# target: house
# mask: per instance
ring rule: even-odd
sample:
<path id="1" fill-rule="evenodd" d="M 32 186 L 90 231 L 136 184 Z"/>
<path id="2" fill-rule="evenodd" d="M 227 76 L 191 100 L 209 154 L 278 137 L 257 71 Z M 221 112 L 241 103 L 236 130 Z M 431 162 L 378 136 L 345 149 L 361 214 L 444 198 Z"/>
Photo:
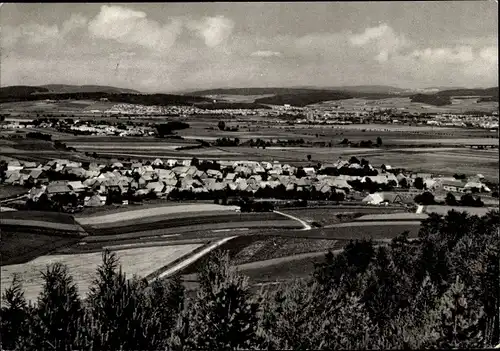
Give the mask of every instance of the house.
<path id="1" fill-rule="evenodd" d="M 182 160 L 181 164 L 184 166 L 188 167 L 191 166 L 191 160 L 187 159 L 188 160 Z"/>
<path id="2" fill-rule="evenodd" d="M 431 178 L 427 178 L 429 179 L 425 179 L 423 182 L 426 189 L 431 190 L 435 189 L 439 186 L 439 182 L 435 179 Z"/>
<path id="3" fill-rule="evenodd" d="M 445 191 L 454 192 L 464 192 L 465 190 L 465 185 L 462 181 L 456 180 L 454 181 L 448 180 L 442 182 L 442 187 Z"/>
<path id="4" fill-rule="evenodd" d="M 234 180 L 236 176 L 236 174 L 234 173 L 228 173 L 225 178 L 225 180 L 231 181 L 235 181 Z"/>
<path id="5" fill-rule="evenodd" d="M 315 171 L 314 167 L 304 167 L 303 169 L 306 174 L 310 176 L 311 176 L 315 175 L 316 171 Z"/>
<path id="6" fill-rule="evenodd" d="M 469 181 L 464 186 L 464 190 L 470 190 L 477 189 L 477 191 L 491 192 L 491 189 L 490 189 L 485 185 L 479 182 Z"/>
<path id="7" fill-rule="evenodd" d="M 207 170 L 207 175 L 212 178 L 218 179 L 222 179 L 223 176 L 221 172 L 217 170 L 214 170 L 211 169 Z"/>
<path id="8" fill-rule="evenodd" d="M 158 181 L 156 182 L 152 182 L 147 184 L 146 189 L 151 190 L 158 195 L 160 195 L 163 191 L 165 188 L 165 184 L 162 182 Z"/>
<path id="9" fill-rule="evenodd" d="M 433 178 L 433 175 L 429 173 L 415 173 L 411 175 L 411 178 L 415 179 L 417 178 L 428 179 Z"/>
<path id="10" fill-rule="evenodd" d="M 165 178 L 167 179 L 162 179 L 163 183 L 164 183 L 168 186 L 170 186 L 175 187 L 177 184 L 178 180 L 175 178 Z"/>
<path id="11" fill-rule="evenodd" d="M 42 185 L 44 186 L 38 187 L 34 187 L 30 190 L 28 194 L 28 198 L 34 201 L 38 201 L 38 200 L 42 194 L 44 194 L 46 191 L 46 186 Z"/>
<path id="12" fill-rule="evenodd" d="M 374 193 L 369 195 L 362 200 L 361 201 L 369 205 L 379 205 L 385 203 L 393 203 L 396 198 L 396 195 L 387 193 Z"/>
<path id="13" fill-rule="evenodd" d="M 349 191 L 352 190 L 352 187 L 348 184 L 346 180 L 334 178 L 335 179 L 329 180 L 328 180 L 327 184 L 336 189 L 341 189 L 345 191 Z"/>
<path id="14" fill-rule="evenodd" d="M 197 177 L 201 179 L 206 179 L 208 178 L 208 174 L 206 172 L 199 170 L 194 174 L 194 177 Z"/>
<path id="15" fill-rule="evenodd" d="M 172 170 L 176 175 L 180 175 L 184 174 L 185 175 L 187 173 L 188 167 L 184 166 L 177 166 L 172 169 Z"/>
<path id="16" fill-rule="evenodd" d="M 156 175 L 157 173 L 159 179 L 163 180 L 164 179 L 174 178 L 176 177 L 174 172 L 170 170 L 160 169 L 156 169 Z"/>
<path id="17" fill-rule="evenodd" d="M 87 207 L 99 207 L 105 205 L 107 197 L 105 196 L 101 196 L 96 194 L 90 197 L 85 197 L 84 202 L 84 206 Z"/>
<path id="18" fill-rule="evenodd" d="M 7 170 L 10 171 L 18 171 L 23 169 L 24 168 L 20 163 L 19 161 L 15 160 L 8 162 L 7 166 L 8 166 Z"/>
<path id="19" fill-rule="evenodd" d="M 177 160 L 173 159 L 168 159 L 166 162 L 167 166 L 171 168 L 177 165 Z"/>
<path id="20" fill-rule="evenodd" d="M 33 162 L 25 161 L 24 163 L 23 161 L 24 168 L 36 168 L 38 166 L 37 163 Z"/>
<path id="21" fill-rule="evenodd" d="M 81 181 L 70 181 L 72 182 L 68 182 L 68 185 L 71 190 L 78 193 L 86 190 L 86 188 L 82 183 Z"/>
<path id="22" fill-rule="evenodd" d="M 163 165 L 163 161 L 160 160 L 162 159 L 157 158 L 152 162 L 152 166 L 158 167 Z"/>
<path id="23" fill-rule="evenodd" d="M 5 183 L 8 184 L 14 184 L 18 183 L 21 177 L 19 170 L 15 170 L 17 171 L 6 171 L 5 174 Z"/>
<path id="24" fill-rule="evenodd" d="M 116 162 L 112 164 L 111 167 L 111 168 L 116 169 L 120 169 L 124 168 L 124 165 L 123 164 L 119 162 Z"/>
<path id="25" fill-rule="evenodd" d="M 46 190 L 47 195 L 51 196 L 59 194 L 66 194 L 71 193 L 71 189 L 66 185 L 67 184 L 54 182 L 47 185 Z"/>
<path id="26" fill-rule="evenodd" d="M 86 171 L 82 168 L 81 167 L 69 168 L 66 165 L 66 168 L 65 168 L 68 174 L 71 174 L 81 178 L 84 178 L 86 175 Z"/>

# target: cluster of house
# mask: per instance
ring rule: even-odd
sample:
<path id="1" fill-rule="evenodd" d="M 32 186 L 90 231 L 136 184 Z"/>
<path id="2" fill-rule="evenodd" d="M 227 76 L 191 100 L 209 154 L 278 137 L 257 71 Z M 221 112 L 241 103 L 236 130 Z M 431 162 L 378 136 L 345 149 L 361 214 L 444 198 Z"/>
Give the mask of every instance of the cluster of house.
<path id="1" fill-rule="evenodd" d="M 426 189 L 431 190 L 440 189 L 451 192 L 465 192 L 473 188 L 483 191 L 491 191 L 482 182 L 483 176 L 470 178 L 467 182 L 444 177 L 434 178 L 432 174 L 418 173 L 408 175 L 391 173 L 391 166 L 384 165 L 381 172 L 374 176 L 358 176 L 344 175 L 332 176 L 318 173 L 326 169 L 362 169 L 360 164 L 342 160 L 319 167 L 302 167 L 304 174 L 297 176 L 298 168 L 277 162 L 233 161 L 216 161 L 219 165 L 220 170 L 212 169 L 202 170 L 193 165 L 191 160 L 159 159 L 143 164 L 139 162 L 125 164 L 118 162 L 107 165 L 92 163 L 84 165 L 79 162 L 57 159 L 43 164 L 15 161 L 8 162 L 4 177 L 4 183 L 16 185 L 34 185 L 29 194 L 29 198 L 35 201 L 44 193 L 50 196 L 57 194 L 90 192 L 95 195 L 86 197 L 85 203 L 89 206 L 96 206 L 104 203 L 110 190 L 117 191 L 123 194 L 131 191 L 137 196 L 145 195 L 153 191 L 157 197 L 166 197 L 174 189 L 195 192 L 205 192 L 223 190 L 228 187 L 232 190 L 254 192 L 267 187 L 273 189 L 281 185 L 289 191 L 315 190 L 322 193 L 349 192 L 352 188 L 348 181 L 358 180 L 363 183 L 369 180 L 373 183 L 384 184 L 392 183 L 396 188 L 404 182 L 410 187 L 420 176 Z M 73 181 L 65 181 L 49 179 L 54 172 L 60 174 L 59 179 L 81 179 Z M 367 168 L 374 169 L 369 164 Z"/>
<path id="2" fill-rule="evenodd" d="M 124 126 L 127 129 L 122 129 L 115 126 L 95 124 L 91 121 L 83 123 L 76 120 L 75 124 L 70 127 L 70 131 L 74 131 L 88 133 L 94 135 L 108 135 L 112 136 L 117 135 L 122 137 L 125 136 L 151 136 L 155 134 L 152 128 L 148 128 L 131 125 Z"/>

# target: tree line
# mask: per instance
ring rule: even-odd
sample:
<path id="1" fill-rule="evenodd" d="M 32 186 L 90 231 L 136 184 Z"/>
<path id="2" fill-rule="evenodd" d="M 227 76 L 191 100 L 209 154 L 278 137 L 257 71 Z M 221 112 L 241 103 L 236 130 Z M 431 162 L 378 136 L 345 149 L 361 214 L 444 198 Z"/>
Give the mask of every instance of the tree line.
<path id="1" fill-rule="evenodd" d="M 43 287 L 35 304 L 26 303 L 20 277 L 14 277 L 12 284 L 2 296 L 1 349 L 18 350 L 181 350 L 204 349 L 212 350 L 257 349 L 353 349 L 488 348 L 499 344 L 499 282 L 500 241 L 498 212 L 491 212 L 482 218 L 452 211 L 445 216 L 433 215 L 424 221 L 417 239 L 411 241 L 405 232 L 384 246 L 377 246 L 371 240 L 352 241 L 337 255 L 330 253 L 317 265 L 309 278 L 255 290 L 246 277 L 232 267 L 228 253 L 215 253 L 201 263 L 198 274 L 199 287 L 193 292 L 185 289 L 179 276 L 152 282 L 125 275 L 115 254 L 105 251 L 88 294 L 81 296 L 68 269 L 57 262 L 42 272 Z"/>

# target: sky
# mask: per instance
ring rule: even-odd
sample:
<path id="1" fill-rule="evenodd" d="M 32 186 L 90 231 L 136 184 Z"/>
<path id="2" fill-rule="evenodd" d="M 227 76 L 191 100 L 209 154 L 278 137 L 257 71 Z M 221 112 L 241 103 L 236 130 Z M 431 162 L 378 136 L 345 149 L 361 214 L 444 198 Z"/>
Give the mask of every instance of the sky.
<path id="1" fill-rule="evenodd" d="M 404 88 L 445 87 L 498 87 L 498 4 L 494 1 L 438 1 L 428 2 L 360 2 L 160 3 L 84 3 L 20 4 L 4 3 L 0 8 L 0 86 L 49 84 L 106 85 L 163 93 L 210 88 L 318 86 L 389 85 Z"/>

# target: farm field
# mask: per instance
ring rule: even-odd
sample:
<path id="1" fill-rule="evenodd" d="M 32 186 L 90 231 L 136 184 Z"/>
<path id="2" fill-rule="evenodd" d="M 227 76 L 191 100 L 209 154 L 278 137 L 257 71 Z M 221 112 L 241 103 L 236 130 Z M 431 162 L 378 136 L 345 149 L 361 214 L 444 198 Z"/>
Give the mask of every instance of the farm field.
<path id="1" fill-rule="evenodd" d="M 283 209 L 282 212 L 288 214 L 295 216 L 309 223 L 316 222 L 324 226 L 325 225 L 340 223 L 342 221 L 351 220 L 366 214 L 374 213 L 375 214 L 381 213 L 402 212 L 406 209 L 400 208 L 359 207 L 345 208 L 331 207 L 333 208 L 311 208 Z"/>
<path id="2" fill-rule="evenodd" d="M 132 220 L 141 218 L 171 214 L 181 214 L 187 212 L 222 211 L 235 210 L 239 207 L 233 206 L 225 206 L 213 204 L 182 204 L 184 205 L 170 206 L 159 206 L 119 212 L 98 216 L 80 217 L 76 220 L 82 225 L 87 225 L 92 224 L 92 225 L 117 222 L 125 220 Z"/>
<path id="3" fill-rule="evenodd" d="M 430 206 L 425 206 L 423 212 L 428 213 L 435 213 L 441 215 L 446 215 L 449 211 L 454 210 L 460 212 L 466 212 L 471 215 L 475 215 L 482 216 L 486 214 L 490 211 L 494 210 L 499 211 L 498 205 L 497 207 L 474 207 L 452 206 L 428 205 Z"/>
<path id="4" fill-rule="evenodd" d="M 467 99 L 460 100 L 457 104 L 442 106 L 441 107 L 429 105 L 423 103 L 411 102 L 411 99 L 407 97 L 402 97 L 398 98 L 389 98 L 377 100 L 368 100 L 356 98 L 322 103 L 313 106 L 325 106 L 332 105 L 342 107 L 347 110 L 356 107 L 373 107 L 377 106 L 381 108 L 403 109 L 408 112 L 433 113 L 448 113 L 446 112 L 463 113 L 469 111 L 479 111 L 490 112 L 497 111 L 499 106 L 498 102 L 488 102 L 476 103 Z"/>
<path id="5" fill-rule="evenodd" d="M 17 228 L 1 228 L 0 264 L 1 266 L 26 262 L 30 260 L 50 252 L 59 248 L 73 245 L 80 241 L 80 237 L 68 236 L 60 236 L 38 233 L 32 230 Z"/>
<path id="6" fill-rule="evenodd" d="M 99 252 L 95 253 L 90 253 L 70 255 L 55 255 L 43 256 L 26 263 L 17 265 L 2 266 L 1 271 L 1 279 L 2 293 L 10 284 L 14 273 L 21 274 L 24 283 L 25 295 L 28 300 L 35 300 L 41 290 L 41 284 L 42 282 L 40 272 L 45 270 L 47 265 L 59 262 L 67 265 L 70 273 L 74 277 L 77 284 L 79 293 L 83 296 L 88 293 L 91 282 L 95 276 L 95 272 L 98 266 L 102 261 L 102 254 Z M 198 248 L 200 244 L 164 246 L 141 248 L 127 249 L 116 251 L 118 257 L 123 270 L 129 278 L 135 275 L 144 277 L 150 274 L 171 262 L 188 253 Z"/>
<path id="7" fill-rule="evenodd" d="M 499 177 L 498 172 L 498 153 L 488 152 L 481 152 L 485 150 L 475 150 L 475 154 L 470 153 L 470 150 L 464 150 L 458 149 L 453 152 L 441 152 L 437 150 L 433 152 L 424 152 L 420 153 L 410 152 L 388 152 L 375 155 L 362 155 L 369 159 L 370 163 L 375 165 L 388 164 L 394 167 L 400 167 L 412 170 L 414 172 L 431 172 L 435 174 L 450 175 L 461 173 L 471 176 L 480 173 L 484 175 L 487 180 L 498 181 Z"/>
<path id="8" fill-rule="evenodd" d="M 52 212 L 34 211 L 15 211 L 17 212 L 1 213 L 0 216 L 0 220 L 31 220 L 65 224 L 75 225 L 76 224 L 73 216 L 63 213 Z"/>
<path id="9" fill-rule="evenodd" d="M 218 221 L 210 218 L 191 223 L 177 224 L 179 226 L 167 227 L 165 222 L 155 222 L 148 224 L 143 224 L 131 229 L 126 227 L 121 227 L 102 229 L 95 229 L 90 227 L 86 227 L 87 232 L 91 235 L 97 235 L 101 237 L 113 235 L 122 235 L 127 238 L 132 238 L 164 235 L 183 234 L 193 232 L 197 232 L 201 233 L 202 237 L 211 236 L 215 235 L 210 231 L 223 230 L 238 230 L 242 228 L 287 228 L 291 230 L 303 227 L 296 221 L 286 218 L 264 219 L 257 217 L 240 219 L 234 215 L 234 217 L 221 219 Z M 220 236 L 220 233 L 216 232 L 215 236 Z"/>
<path id="10" fill-rule="evenodd" d="M 28 193 L 28 189 L 19 186 L 7 185 L 1 185 L 0 188 L 0 200 L 14 197 L 27 194 Z"/>

